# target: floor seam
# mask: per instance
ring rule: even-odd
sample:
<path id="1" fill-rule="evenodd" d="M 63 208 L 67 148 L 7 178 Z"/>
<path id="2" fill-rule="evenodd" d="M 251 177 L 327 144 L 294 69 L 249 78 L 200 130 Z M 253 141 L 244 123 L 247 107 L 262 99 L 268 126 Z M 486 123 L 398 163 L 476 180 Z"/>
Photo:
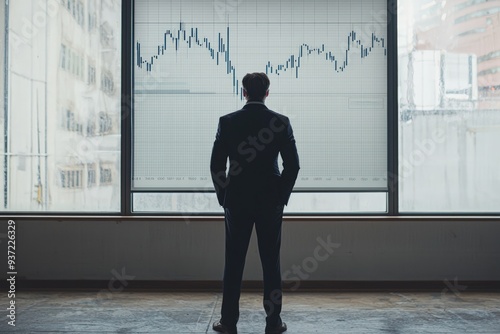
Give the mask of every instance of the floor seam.
<path id="1" fill-rule="evenodd" d="M 212 322 L 214 316 L 215 310 L 217 306 L 219 298 L 219 296 L 217 293 L 216 298 L 214 305 L 212 309 L 211 316 L 207 326 L 206 331 L 205 333 L 208 334 L 208 330 L 210 329 L 210 326 Z"/>

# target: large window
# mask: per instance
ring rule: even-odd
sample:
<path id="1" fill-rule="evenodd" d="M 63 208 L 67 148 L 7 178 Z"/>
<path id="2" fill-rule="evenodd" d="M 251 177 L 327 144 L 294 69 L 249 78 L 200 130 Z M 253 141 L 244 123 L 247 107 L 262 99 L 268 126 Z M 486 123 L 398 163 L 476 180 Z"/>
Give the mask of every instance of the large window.
<path id="1" fill-rule="evenodd" d="M 0 117 L 0 135 L 4 140 L 1 149 L 0 182 L 2 210 L 18 212 L 116 212 L 120 210 L 120 140 L 121 134 L 120 119 L 121 95 L 112 93 L 120 89 L 121 65 L 121 0 L 102 1 L 98 0 L 24 0 L 20 1 L 2 1 L 2 50 L 2 109 Z M 99 34 L 94 34 L 87 27 L 96 26 L 106 26 L 105 46 Z M 102 77 L 99 88 L 96 77 Z M 89 11 L 91 7 L 99 10 Z"/>
<path id="2" fill-rule="evenodd" d="M 256 0 L 221 4 L 217 1 L 156 1 L 135 0 L 134 76 L 133 171 L 134 211 L 200 212 L 221 211 L 213 194 L 202 193 L 213 189 L 208 163 L 219 116 L 240 109 L 245 103 L 242 95 L 241 78 L 248 72 L 266 72 L 271 80 L 270 95 L 266 102 L 269 108 L 286 115 L 291 119 L 301 160 L 301 168 L 287 212 L 385 212 L 387 206 L 387 0 L 324 1 L 272 1 Z M 263 135 L 261 140 L 264 145 L 267 135 Z"/>
<path id="3" fill-rule="evenodd" d="M 0 1 L 0 64 L 0 137 L 5 139 L 0 148 L 0 183 L 2 212 L 41 212 L 151 214 L 221 214 L 209 173 L 209 159 L 219 116 L 242 108 L 241 79 L 246 72 L 265 71 L 272 81 L 267 104 L 271 109 L 289 116 L 294 130 L 302 166 L 286 214 L 427 214 L 500 213 L 500 151 L 495 147 L 500 141 L 500 25 L 498 1 L 466 0 L 399 0 L 396 6 L 386 0 L 237 1 L 203 0 L 39 0 Z M 397 13 L 397 33 L 392 27 Z"/>

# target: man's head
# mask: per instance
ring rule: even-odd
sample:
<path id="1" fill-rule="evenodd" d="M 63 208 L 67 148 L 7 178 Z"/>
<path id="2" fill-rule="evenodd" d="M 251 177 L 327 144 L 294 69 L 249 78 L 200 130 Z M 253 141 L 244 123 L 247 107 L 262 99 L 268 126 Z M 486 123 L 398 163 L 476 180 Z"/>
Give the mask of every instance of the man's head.
<path id="1" fill-rule="evenodd" d="M 243 90 L 244 97 L 248 100 L 256 100 L 263 101 L 268 96 L 269 92 L 270 81 L 268 77 L 265 73 L 259 72 L 249 73 L 244 76 L 242 80 Z"/>

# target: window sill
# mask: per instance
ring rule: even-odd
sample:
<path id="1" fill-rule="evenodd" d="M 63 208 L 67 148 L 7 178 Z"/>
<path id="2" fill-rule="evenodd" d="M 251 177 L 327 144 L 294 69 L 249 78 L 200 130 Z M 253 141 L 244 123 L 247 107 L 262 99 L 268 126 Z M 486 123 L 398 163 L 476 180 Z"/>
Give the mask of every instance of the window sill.
<path id="1" fill-rule="evenodd" d="M 177 221 L 224 221 L 224 215 L 149 215 L 145 214 L 139 215 L 110 215 L 82 214 L 80 213 L 75 215 L 63 214 L 58 215 L 54 214 L 14 214 L 10 215 L 4 214 L 0 215 L 2 220 L 12 220 L 16 221 L 29 220 L 49 220 L 64 221 L 68 220 L 79 221 L 93 221 L 97 220 L 106 221 L 126 221 L 131 220 L 142 221 L 146 220 Z M 456 221 L 485 220 L 500 221 L 500 215 L 456 214 L 458 215 L 444 214 L 396 215 L 355 215 L 357 214 L 348 215 L 344 214 L 340 215 L 332 215 L 288 215 L 284 216 L 283 221 L 344 221 L 348 220 L 357 221 L 387 221 L 394 220 L 417 221 Z"/>

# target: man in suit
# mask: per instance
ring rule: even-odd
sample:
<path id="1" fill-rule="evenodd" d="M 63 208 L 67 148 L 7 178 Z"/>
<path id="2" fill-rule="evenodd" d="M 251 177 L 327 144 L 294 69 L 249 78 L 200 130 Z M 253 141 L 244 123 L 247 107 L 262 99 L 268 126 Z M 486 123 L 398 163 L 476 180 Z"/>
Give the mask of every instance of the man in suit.
<path id="1" fill-rule="evenodd" d="M 263 303 L 266 314 L 266 324 L 265 333 L 283 333 L 287 328 L 280 316 L 282 297 L 280 258 L 281 234 L 283 207 L 287 204 L 299 171 L 299 161 L 295 141 L 289 119 L 285 116 L 268 109 L 264 102 L 269 93 L 270 80 L 265 73 L 248 73 L 242 80 L 243 94 L 247 101 L 241 110 L 226 115 L 220 118 L 211 157 L 210 169 L 219 204 L 225 208 L 225 263 L 223 283 L 223 297 L 220 321 L 213 323 L 213 330 L 223 333 L 237 333 L 236 325 L 239 317 L 239 306 L 240 290 L 246 255 L 254 223 L 256 230 L 260 257 L 263 271 L 264 289 Z M 280 153 L 283 161 L 283 170 L 280 174 L 277 160 Z M 228 157 L 230 164 L 226 174 L 226 166 Z"/>

